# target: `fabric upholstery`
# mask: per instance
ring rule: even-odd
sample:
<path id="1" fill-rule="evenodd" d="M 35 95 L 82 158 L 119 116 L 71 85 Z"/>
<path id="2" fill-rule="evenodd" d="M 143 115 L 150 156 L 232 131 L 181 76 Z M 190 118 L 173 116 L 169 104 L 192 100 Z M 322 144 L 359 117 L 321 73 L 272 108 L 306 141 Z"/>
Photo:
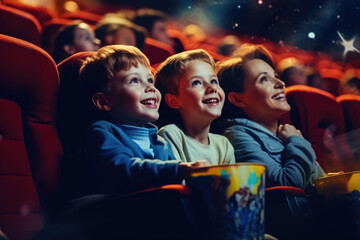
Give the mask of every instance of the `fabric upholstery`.
<path id="1" fill-rule="evenodd" d="M 6 0 L 2 3 L 4 4 L 11 7 L 15 8 L 28 13 L 34 16 L 39 22 L 42 25 L 46 22 L 54 18 L 55 18 L 55 13 L 54 13 L 47 8 L 46 7 L 38 6 L 32 6 L 18 2 Z"/>
<path id="2" fill-rule="evenodd" d="M 327 171 L 354 170 L 356 166 L 353 155 L 350 150 L 345 135 L 345 123 L 341 107 L 336 101 L 335 97 L 333 95 L 321 90 L 307 86 L 296 85 L 286 88 L 287 95 L 287 99 L 291 107 L 291 123 L 299 129 L 300 129 L 304 137 L 312 144 L 317 156 L 317 160 L 326 173 Z"/>
<path id="3" fill-rule="evenodd" d="M 149 59 L 151 65 L 153 65 L 157 63 L 160 63 L 167 59 L 167 58 L 175 53 L 174 49 L 173 49 L 168 45 L 157 40 L 150 38 L 146 38 L 145 40 L 145 44 L 143 52 Z"/>
<path id="4" fill-rule="evenodd" d="M 336 98 L 337 102 L 341 105 L 344 115 L 346 128 L 346 134 L 349 144 L 351 150 L 354 154 L 356 160 L 359 164 L 360 162 L 360 107 L 360 96 L 353 95 L 349 94 L 345 94 L 340 96 Z"/>
<path id="5" fill-rule="evenodd" d="M 337 101 L 341 106 L 344 113 L 345 120 L 346 126 L 346 132 L 351 131 L 360 128 L 360 96 L 353 95 L 349 94 L 344 94 L 346 95 L 341 95 L 335 99 L 337 100 Z"/>
<path id="6" fill-rule="evenodd" d="M 104 16 L 93 13 L 85 11 L 82 11 L 78 10 L 80 11 L 70 12 L 66 12 L 60 15 L 59 18 L 65 19 L 80 20 L 92 25 L 95 25 L 104 18 L 102 17 Z"/>
<path id="7" fill-rule="evenodd" d="M 41 30 L 41 26 L 39 22 L 35 17 L 30 14 L 14 8 L 4 5 L 0 5 L 0 34 L 6 35 L 25 40 L 36 45 L 40 46 Z"/>
<path id="8" fill-rule="evenodd" d="M 20 106 L 16 103 L 6 99 L 0 98 L 0 188 L 0 225 L 3 231 L 12 239 L 30 239 L 42 228 L 44 224 L 39 201 L 33 179 L 25 147 L 22 124 L 22 118 Z"/>
<path id="9" fill-rule="evenodd" d="M 95 52 L 81 52 L 73 55 L 57 65 L 60 78 L 60 85 L 57 102 L 57 126 L 60 137 L 65 152 L 71 150 L 77 144 L 86 128 L 86 124 L 89 114 L 85 112 L 86 110 L 83 104 L 83 100 L 81 97 L 81 84 L 79 80 L 79 71 L 83 62 L 87 57 L 92 56 Z"/>
<path id="10" fill-rule="evenodd" d="M 45 51 L 34 45 L 18 39 L 3 35 L 0 35 L 0 97 L 9 99 L 17 103 L 20 107 L 22 115 L 23 124 L 24 140 L 26 149 L 35 183 L 39 196 L 41 202 L 45 202 L 51 195 L 57 183 L 58 162 L 62 155 L 62 149 L 55 126 L 55 104 L 59 81 L 58 74 L 55 63 L 52 59 Z"/>

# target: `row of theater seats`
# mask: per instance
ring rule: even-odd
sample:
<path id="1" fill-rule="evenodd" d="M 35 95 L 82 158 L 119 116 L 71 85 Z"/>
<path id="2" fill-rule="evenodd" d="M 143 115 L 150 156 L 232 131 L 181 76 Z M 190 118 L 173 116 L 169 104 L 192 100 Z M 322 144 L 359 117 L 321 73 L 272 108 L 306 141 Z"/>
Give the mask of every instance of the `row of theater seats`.
<path id="1" fill-rule="evenodd" d="M 57 96 L 61 99 L 61 94 L 74 103 L 78 92 L 72 89 L 76 84 L 76 77 L 82 60 L 93 53 L 79 53 L 71 57 L 57 66 L 49 55 L 39 47 L 24 41 L 0 34 L 0 77 L 0 151 L 0 225 L 4 232 L 9 235 L 10 239 L 30 239 L 43 228 L 47 216 L 46 207 L 58 185 L 59 166 L 63 156 L 63 151 L 71 148 L 61 144 L 60 139 L 66 138 L 66 132 L 56 128 L 57 106 Z M 292 107 L 291 113 L 282 120 L 286 122 L 290 122 L 302 130 L 304 135 L 313 145 L 320 163 L 325 170 L 353 170 L 355 163 L 354 157 L 349 157 L 351 153 L 345 133 L 359 128 L 360 101 L 358 97 L 351 96 L 343 96 L 336 98 L 325 92 L 304 86 L 294 86 L 287 89 L 289 102 Z M 281 198 L 286 197 L 288 193 L 297 198 L 304 199 L 303 191 L 289 191 L 280 188 Z M 70 126 L 75 126 L 67 130 L 71 132 L 76 131 L 76 123 L 70 121 L 78 118 L 63 119 L 63 130 Z M 71 112 L 77 109 L 68 109 L 66 101 L 62 100 L 63 111 Z M 268 207 L 267 219 L 273 216 L 272 207 Z M 171 193 L 183 194 L 175 189 Z M 292 201 L 295 205 L 302 201 Z M 278 197 L 278 194 L 266 195 Z M 275 231 L 274 227 L 267 232 Z M 275 190 L 268 189 L 267 193 Z M 278 225 L 279 231 L 282 227 Z"/>
<path id="2" fill-rule="evenodd" d="M 66 80 L 71 88 L 77 84 L 70 81 L 76 81 L 76 75 L 81 62 L 78 58 L 84 58 L 92 53 L 78 53 L 58 66 L 62 82 L 59 82 L 58 69 L 51 57 L 42 49 L 30 43 L 4 35 L 0 35 L 0 73 L 1 77 L 0 82 L 0 145 L 0 226 L 10 239 L 31 239 L 42 229 L 49 218 L 47 210 L 49 201 L 51 201 L 58 186 L 59 167 L 64 155 L 62 146 L 56 125 L 56 108 L 59 86 L 66 87 Z M 126 216 L 130 219 L 132 212 L 139 208 L 139 204 L 129 205 L 133 200 L 138 203 L 140 202 L 149 209 L 154 209 L 154 206 L 148 206 L 154 201 L 148 201 L 155 198 L 153 191 L 159 192 L 158 199 L 165 199 L 169 202 L 179 202 L 179 197 L 185 196 L 183 187 L 174 186 L 169 188 L 165 191 L 158 189 L 130 197 L 125 198 L 123 207 L 118 210 L 123 211 L 125 206 L 128 211 Z M 164 223 L 168 222 L 168 205 L 157 205 L 156 210 Z M 155 234 L 159 233 L 158 220 L 148 228 Z M 150 212 L 143 211 L 144 216 L 138 211 L 138 218 L 148 219 Z M 182 226 L 179 222 L 184 220 L 176 215 L 171 219 Z M 128 219 L 124 217 L 117 220 L 120 222 Z M 177 204 L 176 212 L 182 211 Z M 72 79 L 64 79 L 68 75 Z M 70 98 L 73 96 L 67 95 L 71 100 L 77 100 Z"/>
<path id="3" fill-rule="evenodd" d="M 284 123 L 290 123 L 300 129 L 305 138 L 310 141 L 316 153 L 318 161 L 326 172 L 341 171 L 339 170 L 349 171 L 360 170 L 359 165 L 360 161 L 359 157 L 360 135 L 359 131 L 360 127 L 360 97 L 353 95 L 342 95 L 336 98 L 331 94 L 327 92 L 307 86 L 298 85 L 286 88 L 287 95 L 287 99 L 291 107 L 291 112 L 280 120 Z"/>
<path id="4" fill-rule="evenodd" d="M 56 18 L 51 14 L 46 15 L 41 9 L 32 8 L 25 5 L 12 4 L 9 3 L 5 4 L 0 4 L 0 34 L 2 34 L 22 39 L 41 47 L 50 54 L 52 54 L 52 47 L 55 40 L 56 34 L 62 27 L 67 25 L 76 19 L 79 19 L 94 27 L 96 23 L 102 19 L 103 16 L 87 12 L 79 11 L 72 13 L 65 13 Z M 159 41 L 149 38 L 145 39 L 144 54 L 149 58 L 151 65 L 157 65 L 163 61 L 168 57 L 175 53 L 173 48 Z M 180 38 L 182 37 L 179 31 L 174 30 L 169 32 L 177 42 L 181 44 Z M 213 56 L 218 56 L 215 52 Z M 184 45 L 179 47 L 184 48 Z"/>

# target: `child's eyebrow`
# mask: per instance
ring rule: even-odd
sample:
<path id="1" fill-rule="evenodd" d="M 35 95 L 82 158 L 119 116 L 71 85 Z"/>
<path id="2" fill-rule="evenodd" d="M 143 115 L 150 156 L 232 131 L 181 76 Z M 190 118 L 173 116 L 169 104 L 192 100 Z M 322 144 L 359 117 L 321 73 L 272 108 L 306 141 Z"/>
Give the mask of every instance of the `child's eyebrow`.
<path id="1" fill-rule="evenodd" d="M 189 81 L 195 78 L 195 79 L 198 78 L 203 79 L 206 77 L 199 75 L 195 75 L 193 76 L 188 79 Z M 215 74 L 209 75 L 210 78 L 216 77 L 217 79 L 217 75 Z"/>

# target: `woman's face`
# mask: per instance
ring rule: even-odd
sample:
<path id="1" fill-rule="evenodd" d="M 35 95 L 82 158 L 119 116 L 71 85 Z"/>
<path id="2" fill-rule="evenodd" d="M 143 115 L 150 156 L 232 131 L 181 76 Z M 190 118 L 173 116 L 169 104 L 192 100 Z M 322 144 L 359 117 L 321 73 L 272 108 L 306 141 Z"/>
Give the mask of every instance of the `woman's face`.
<path id="1" fill-rule="evenodd" d="M 277 78 L 274 69 L 269 64 L 262 60 L 258 59 L 253 59 L 244 64 L 244 68 L 246 76 L 245 81 L 245 91 L 239 95 L 244 105 L 243 109 L 251 119 L 258 122 L 261 121 L 265 121 L 268 119 L 279 119 L 282 115 L 290 110 L 290 106 L 287 102 L 285 95 L 285 85 L 281 80 Z"/>

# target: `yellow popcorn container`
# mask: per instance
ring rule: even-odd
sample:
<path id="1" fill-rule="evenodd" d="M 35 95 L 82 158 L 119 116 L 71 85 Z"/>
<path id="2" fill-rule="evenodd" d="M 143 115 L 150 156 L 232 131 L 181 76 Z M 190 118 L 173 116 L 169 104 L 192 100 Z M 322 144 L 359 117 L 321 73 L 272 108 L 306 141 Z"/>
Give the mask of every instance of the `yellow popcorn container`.
<path id="1" fill-rule="evenodd" d="M 234 240 L 241 239 L 264 239 L 264 233 L 265 229 L 264 222 L 265 190 L 265 166 L 260 164 L 250 163 L 238 163 L 229 165 L 221 165 L 197 168 L 193 169 L 187 178 L 187 184 L 191 188 L 192 204 L 193 220 L 196 227 L 209 239 L 230 239 Z"/>

